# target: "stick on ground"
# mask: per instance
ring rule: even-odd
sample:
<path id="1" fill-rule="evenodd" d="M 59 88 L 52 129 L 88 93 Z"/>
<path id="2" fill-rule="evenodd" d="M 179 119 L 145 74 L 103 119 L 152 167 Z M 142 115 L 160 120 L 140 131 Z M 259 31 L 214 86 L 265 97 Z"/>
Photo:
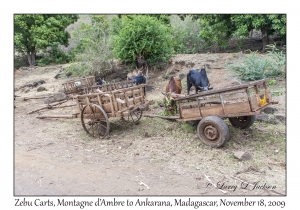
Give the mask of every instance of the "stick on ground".
<path id="1" fill-rule="evenodd" d="M 208 177 L 208 176 L 204 174 L 205 178 L 217 189 L 220 191 L 225 194 L 228 192 L 223 190 L 222 190 L 217 187 Z"/>
<path id="2" fill-rule="evenodd" d="M 50 106 L 52 109 L 54 105 L 55 106 L 59 105 L 68 101 L 69 100 L 64 100 L 64 101 L 52 103 L 51 105 L 50 103 L 48 107 L 48 105 L 45 107 L 40 108 L 29 112 L 26 114 L 31 114 L 44 109 L 50 109 Z"/>

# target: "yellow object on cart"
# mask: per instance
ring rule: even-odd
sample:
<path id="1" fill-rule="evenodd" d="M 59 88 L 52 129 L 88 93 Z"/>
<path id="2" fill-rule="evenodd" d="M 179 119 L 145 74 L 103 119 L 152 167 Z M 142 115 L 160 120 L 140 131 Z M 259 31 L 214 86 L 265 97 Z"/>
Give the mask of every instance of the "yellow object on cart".
<path id="1" fill-rule="evenodd" d="M 267 103 L 266 99 L 266 95 L 264 94 L 262 95 L 260 95 L 260 105 L 263 106 Z"/>

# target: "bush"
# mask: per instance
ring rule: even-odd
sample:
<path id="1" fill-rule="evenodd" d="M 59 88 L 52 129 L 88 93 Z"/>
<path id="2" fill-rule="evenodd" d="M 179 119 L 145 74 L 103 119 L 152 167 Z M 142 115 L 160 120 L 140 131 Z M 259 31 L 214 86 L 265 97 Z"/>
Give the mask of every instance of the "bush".
<path id="1" fill-rule="evenodd" d="M 40 58 L 37 58 L 36 63 L 38 66 L 44 66 L 48 65 L 52 63 L 57 64 L 62 64 L 70 62 L 72 60 L 73 54 L 71 53 L 66 53 L 62 51 L 59 47 L 59 43 L 57 42 L 50 44 L 50 49 L 47 53 L 47 55 L 39 59 Z"/>
<path id="2" fill-rule="evenodd" d="M 183 54 L 188 54 L 197 53 L 201 51 L 203 47 L 203 43 L 199 37 L 200 28 L 200 24 L 198 20 L 193 21 L 191 16 L 187 16 L 184 20 L 181 20 L 177 15 L 173 15 L 171 18 L 171 24 L 173 29 L 174 45 L 174 49 L 176 53 Z"/>
<path id="3" fill-rule="evenodd" d="M 171 27 L 170 27 L 159 20 L 157 18 L 146 15 L 125 15 L 127 16 L 122 16 L 121 23 L 119 21 L 115 21 L 120 29 L 119 33 L 113 36 L 114 55 L 122 61 L 128 64 L 137 65 L 137 56 L 141 56 L 142 59 L 147 61 L 150 66 L 154 66 L 160 62 L 167 62 L 173 53 L 174 52 L 172 42 Z"/>
<path id="4" fill-rule="evenodd" d="M 18 69 L 23 66 L 27 66 L 29 65 L 28 62 L 27 55 L 20 56 L 16 56 L 15 54 L 14 59 L 14 69 Z"/>
<path id="5" fill-rule="evenodd" d="M 171 116 L 175 115 L 177 110 L 178 110 L 178 105 L 171 96 L 171 95 L 170 91 L 169 93 L 166 93 L 166 95 L 163 99 L 163 101 L 165 109 L 164 111 L 159 114 L 162 116 Z M 174 104 L 174 109 L 169 110 L 170 104 L 171 106 L 172 100 Z"/>
<path id="6" fill-rule="evenodd" d="M 75 46 L 72 52 L 76 55 L 73 60 L 75 62 L 67 68 L 67 72 L 71 73 L 76 76 L 80 76 L 100 74 L 104 74 L 112 69 L 112 62 L 113 58 L 111 46 L 110 45 L 111 41 L 109 33 L 109 27 L 108 22 L 105 15 L 91 15 L 91 24 L 82 22 L 79 28 L 75 29 L 72 33 L 72 37 L 70 41 Z"/>
<path id="7" fill-rule="evenodd" d="M 252 81 L 267 78 L 271 78 L 284 77 L 285 79 L 286 58 L 285 54 L 281 51 L 282 52 L 277 52 L 274 50 L 268 51 L 266 55 L 261 55 L 256 52 L 251 52 L 250 55 L 233 61 L 232 64 L 227 65 L 226 68 L 239 72 L 242 80 L 248 81 Z"/>

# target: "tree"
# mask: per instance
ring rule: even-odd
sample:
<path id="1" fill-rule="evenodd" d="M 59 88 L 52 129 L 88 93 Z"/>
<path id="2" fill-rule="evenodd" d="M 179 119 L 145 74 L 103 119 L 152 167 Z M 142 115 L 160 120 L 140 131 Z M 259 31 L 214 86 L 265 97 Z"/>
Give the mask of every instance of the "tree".
<path id="1" fill-rule="evenodd" d="M 157 19 L 165 24 L 170 25 L 170 16 L 172 15 L 168 14 L 145 14 L 148 16 L 153 17 Z M 130 19 L 132 16 L 133 15 L 129 15 L 123 14 L 125 15 L 121 14 L 119 14 L 116 16 L 120 19 L 125 16 L 128 16 Z"/>
<path id="2" fill-rule="evenodd" d="M 262 31 L 262 51 L 264 52 L 267 44 L 269 43 L 269 36 L 275 33 L 282 36 L 286 35 L 286 14 L 205 14 L 203 15 L 192 15 L 193 19 L 201 19 L 200 23 L 203 27 L 199 35 L 210 44 L 218 43 L 221 46 L 225 46 L 227 42 L 231 37 L 236 36 L 242 38 L 248 37 L 250 32 L 254 29 Z M 179 15 L 181 19 L 185 19 L 186 15 Z"/>
<path id="3" fill-rule="evenodd" d="M 118 34 L 115 34 L 113 40 L 114 52 L 115 56 L 125 62 L 139 65 L 140 60 L 146 61 L 150 65 L 154 65 L 160 62 L 166 62 L 174 52 L 172 40 L 171 27 L 165 24 L 156 18 L 148 15 L 127 15 L 122 17 L 121 24 L 118 20 L 117 22 L 120 29 Z"/>
<path id="4" fill-rule="evenodd" d="M 74 63 L 70 65 L 68 69 L 72 74 L 77 75 L 87 75 L 94 74 L 95 76 L 104 75 L 112 69 L 113 57 L 112 48 L 110 44 L 111 40 L 111 37 L 109 33 L 109 19 L 107 15 L 89 15 L 87 16 L 91 21 L 91 23 L 86 23 L 78 21 L 80 23 L 79 27 L 72 31 L 72 37 L 69 41 L 76 47 L 72 50 L 75 54 Z"/>
<path id="5" fill-rule="evenodd" d="M 217 45 L 220 47 L 226 48 L 228 40 L 231 38 L 232 34 L 236 29 L 235 25 L 230 21 L 230 19 L 231 15 L 229 15 L 225 14 L 225 15 L 220 14 L 218 15 L 208 15 L 194 16 L 194 18 L 199 18 L 200 16 L 200 23 L 202 26 L 202 28 L 199 34 L 200 38 L 202 38 L 207 44 L 208 45 Z"/>
<path id="6" fill-rule="evenodd" d="M 65 29 L 66 27 L 77 20 L 79 16 L 70 14 L 66 15 L 52 14 L 18 14 L 14 16 L 14 47 L 17 52 L 20 52 L 28 55 L 28 59 L 29 65 L 35 65 L 35 56 L 37 51 L 45 49 L 53 43 L 56 42 L 66 46 L 68 45 L 68 40 L 70 37 L 69 33 Z"/>
<path id="7" fill-rule="evenodd" d="M 261 31 L 262 35 L 262 40 L 263 44 L 262 48 L 262 52 L 265 52 L 266 47 L 269 43 L 269 36 L 274 34 L 275 33 L 284 36 L 286 35 L 286 15 L 284 14 L 250 14 L 248 15 L 231 15 L 231 21 L 236 27 L 234 33 L 234 35 L 241 36 L 239 37 L 243 38 L 248 36 L 250 31 L 254 29 L 259 30 Z"/>

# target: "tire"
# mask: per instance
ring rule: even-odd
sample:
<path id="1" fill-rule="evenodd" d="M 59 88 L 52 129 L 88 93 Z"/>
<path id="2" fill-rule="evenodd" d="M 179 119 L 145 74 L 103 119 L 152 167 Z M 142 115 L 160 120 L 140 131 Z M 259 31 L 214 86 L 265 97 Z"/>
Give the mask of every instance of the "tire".
<path id="1" fill-rule="evenodd" d="M 256 118 L 255 114 L 250 116 L 242 116 L 238 117 L 228 118 L 230 122 L 232 125 L 233 126 L 237 128 L 244 129 L 248 128 L 252 126 Z"/>
<path id="2" fill-rule="evenodd" d="M 197 127 L 197 132 L 199 137 L 203 142 L 205 144 L 214 148 L 217 148 L 223 146 L 229 139 L 229 131 L 228 127 L 224 121 L 218 117 L 214 116 L 209 116 L 204 118 L 199 122 L 199 123 Z"/>

